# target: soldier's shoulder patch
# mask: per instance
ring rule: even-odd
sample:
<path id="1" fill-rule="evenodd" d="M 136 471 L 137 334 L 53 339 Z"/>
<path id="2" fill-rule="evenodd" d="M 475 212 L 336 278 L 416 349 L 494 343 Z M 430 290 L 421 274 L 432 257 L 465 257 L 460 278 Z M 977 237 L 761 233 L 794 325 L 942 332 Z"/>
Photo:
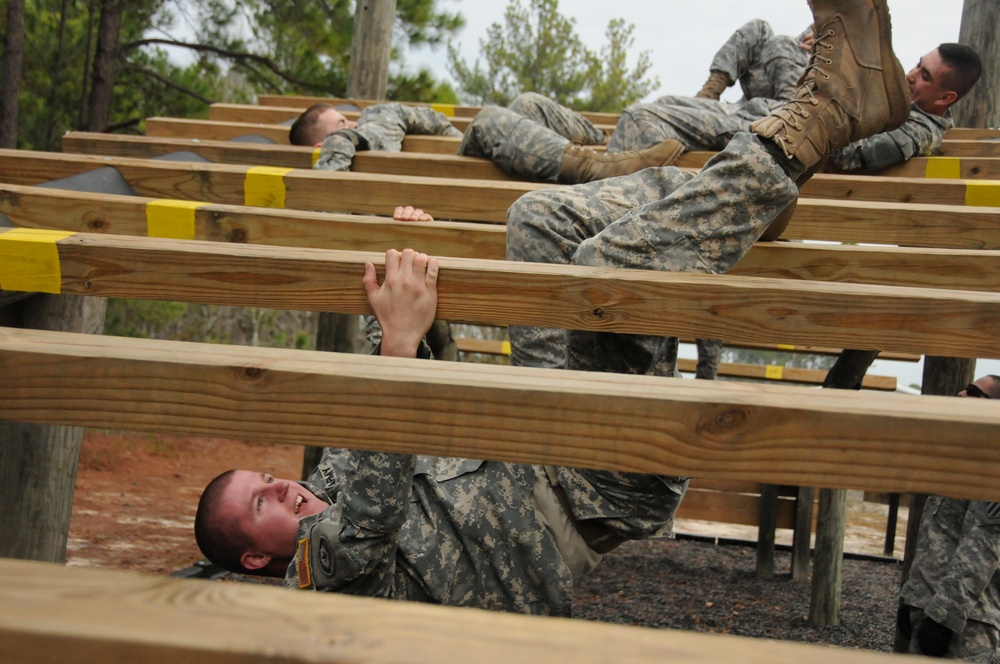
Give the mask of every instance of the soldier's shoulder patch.
<path id="1" fill-rule="evenodd" d="M 309 558 L 309 539 L 306 537 L 298 540 L 297 545 L 296 562 L 296 566 L 298 581 L 298 586 L 301 590 L 312 586 L 312 577 Z"/>
<path id="2" fill-rule="evenodd" d="M 985 513 L 987 518 L 993 520 L 1000 520 L 1000 502 L 986 502 L 985 505 Z"/>
<path id="3" fill-rule="evenodd" d="M 318 560 L 320 569 L 328 578 L 333 576 L 334 572 L 334 568 L 333 555 L 326 537 L 320 537 L 318 547 Z"/>

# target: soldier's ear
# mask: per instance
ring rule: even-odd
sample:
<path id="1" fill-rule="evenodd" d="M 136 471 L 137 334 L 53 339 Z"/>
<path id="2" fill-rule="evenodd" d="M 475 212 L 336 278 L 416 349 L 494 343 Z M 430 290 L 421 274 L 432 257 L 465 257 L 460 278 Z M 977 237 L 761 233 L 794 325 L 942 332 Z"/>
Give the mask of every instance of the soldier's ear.
<path id="1" fill-rule="evenodd" d="M 268 566 L 272 559 L 269 555 L 256 552 L 248 551 L 242 554 L 240 558 L 241 564 L 246 568 L 252 570 L 259 570 Z"/>

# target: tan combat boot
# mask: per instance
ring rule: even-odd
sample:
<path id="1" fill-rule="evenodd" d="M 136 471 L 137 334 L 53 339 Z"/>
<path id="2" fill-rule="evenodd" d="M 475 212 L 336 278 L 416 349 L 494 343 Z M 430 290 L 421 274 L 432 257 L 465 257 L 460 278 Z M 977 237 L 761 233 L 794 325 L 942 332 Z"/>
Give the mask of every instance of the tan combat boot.
<path id="1" fill-rule="evenodd" d="M 908 116 L 910 108 L 908 89 L 903 70 L 892 51 L 890 18 L 885 0 L 812 0 L 816 37 L 810 62 L 794 98 L 768 116 L 751 124 L 751 131 L 780 145 L 787 157 L 797 159 L 806 169 L 816 164 L 826 155 L 856 140 L 900 126 Z"/>
<path id="2" fill-rule="evenodd" d="M 569 145 L 564 152 L 558 182 L 565 184 L 576 184 L 634 173 L 645 168 L 671 165 L 684 151 L 682 144 L 673 139 L 667 139 L 657 145 L 641 150 L 609 154 L 574 144 Z"/>
<path id="3" fill-rule="evenodd" d="M 699 92 L 694 96 L 700 98 L 707 98 L 715 100 L 719 100 L 722 94 L 732 83 L 726 73 L 718 70 L 712 70 L 709 77 Z"/>

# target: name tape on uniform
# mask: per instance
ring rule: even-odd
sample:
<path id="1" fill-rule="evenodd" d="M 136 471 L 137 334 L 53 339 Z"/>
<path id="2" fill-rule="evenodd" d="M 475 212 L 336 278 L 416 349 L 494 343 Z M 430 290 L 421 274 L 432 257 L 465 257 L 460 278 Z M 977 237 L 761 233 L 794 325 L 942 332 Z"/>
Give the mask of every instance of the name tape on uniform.
<path id="1" fill-rule="evenodd" d="M 0 289 L 13 291 L 38 292 L 57 294 L 61 292 L 61 269 L 56 242 L 76 234 L 72 232 L 22 228 L 17 228 L 0 233 Z"/>

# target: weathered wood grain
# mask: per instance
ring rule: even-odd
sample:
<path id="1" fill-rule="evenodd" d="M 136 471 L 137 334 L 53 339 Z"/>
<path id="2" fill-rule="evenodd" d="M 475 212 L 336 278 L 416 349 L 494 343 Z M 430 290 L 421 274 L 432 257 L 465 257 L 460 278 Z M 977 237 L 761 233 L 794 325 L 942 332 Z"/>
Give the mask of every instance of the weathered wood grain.
<path id="1" fill-rule="evenodd" d="M 759 482 L 885 491 L 944 493 L 964 498 L 993 499 L 1000 497 L 995 480 L 1000 472 L 1000 405 L 983 400 L 803 388 L 451 363 L 316 352 L 118 338 L 2 328 L 0 332 L 0 418 L 288 443 L 601 468 Z"/>

